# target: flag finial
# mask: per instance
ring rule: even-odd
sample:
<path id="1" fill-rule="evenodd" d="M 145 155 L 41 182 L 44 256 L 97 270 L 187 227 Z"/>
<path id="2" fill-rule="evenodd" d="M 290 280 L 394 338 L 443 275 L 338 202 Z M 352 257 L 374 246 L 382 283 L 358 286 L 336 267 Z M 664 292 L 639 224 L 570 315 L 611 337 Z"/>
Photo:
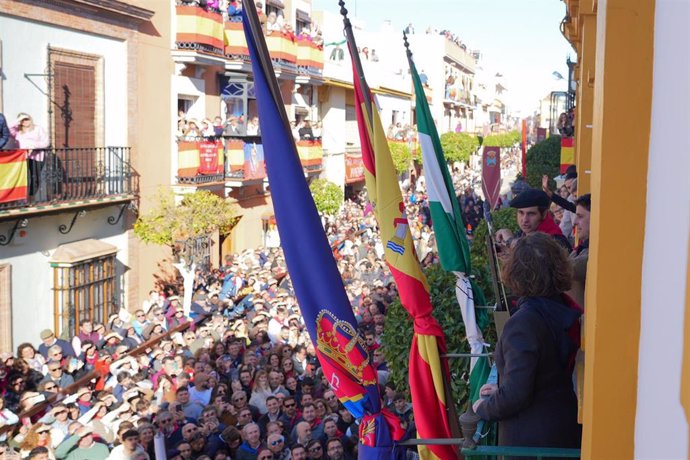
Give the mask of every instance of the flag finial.
<path id="1" fill-rule="evenodd" d="M 343 0 L 339 0 L 338 5 L 339 3 L 340 9 L 340 14 L 343 16 L 345 24 L 346 27 L 350 25 L 350 22 L 348 16 L 347 18 L 348 12 L 348 11 L 345 7 L 345 1 Z"/>
<path id="2" fill-rule="evenodd" d="M 409 60 L 410 59 L 412 58 L 412 53 L 410 49 L 409 48 L 409 44 L 406 32 L 404 30 L 403 32 L 403 36 L 404 46 L 406 50 L 406 54 Z"/>

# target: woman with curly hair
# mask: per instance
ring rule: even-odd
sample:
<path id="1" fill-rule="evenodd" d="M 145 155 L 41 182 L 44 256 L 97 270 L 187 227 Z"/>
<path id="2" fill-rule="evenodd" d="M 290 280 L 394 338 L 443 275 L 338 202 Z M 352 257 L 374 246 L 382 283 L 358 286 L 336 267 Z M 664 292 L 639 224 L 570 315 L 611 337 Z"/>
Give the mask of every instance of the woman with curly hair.
<path id="1" fill-rule="evenodd" d="M 579 347 L 581 308 L 563 293 L 571 288 L 572 268 L 565 250 L 550 236 L 538 231 L 519 239 L 509 253 L 502 269 L 502 277 L 515 296 L 520 296 L 517 309 L 507 322 L 496 347 L 495 359 L 499 377 L 499 384 L 486 384 L 480 390 L 482 397 L 473 405 L 481 419 L 499 422 L 499 445 L 575 448 L 580 447 L 581 427 L 577 421 L 577 399 L 573 389 L 572 376 L 575 355 Z"/>
<path id="2" fill-rule="evenodd" d="M 23 458 L 28 455 L 35 447 L 44 447 L 48 449 L 50 459 L 55 459 L 55 458 L 51 445 L 51 428 L 49 425 L 41 424 L 36 424 L 28 430 L 28 431 L 20 445 L 20 453 Z"/>
<path id="3" fill-rule="evenodd" d="M 46 362 L 45 358 L 39 353 L 37 351 L 31 343 L 23 343 L 18 346 L 17 351 L 17 357 L 25 360 L 29 365 L 33 369 L 39 372 L 44 372 L 43 368 Z"/>

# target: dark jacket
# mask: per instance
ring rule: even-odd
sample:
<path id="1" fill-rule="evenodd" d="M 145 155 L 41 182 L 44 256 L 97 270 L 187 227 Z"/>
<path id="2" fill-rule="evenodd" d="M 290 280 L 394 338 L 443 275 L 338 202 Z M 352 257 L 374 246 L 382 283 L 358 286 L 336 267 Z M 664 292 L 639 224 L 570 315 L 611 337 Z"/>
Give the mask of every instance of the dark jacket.
<path id="1" fill-rule="evenodd" d="M 4 115 L 0 113 L 0 149 L 3 149 L 10 139 L 10 131 L 6 119 Z"/>
<path id="2" fill-rule="evenodd" d="M 484 420 L 499 420 L 499 445 L 531 447 L 549 447 L 580 448 L 581 428 L 577 421 L 577 400 L 573 389 L 572 372 L 568 365 L 571 357 L 578 347 L 569 336 L 569 330 L 578 320 L 581 313 L 556 299 L 532 297 L 520 299 L 519 308 L 506 324 L 496 348 L 495 358 L 499 377 L 499 390 L 480 405 L 477 412 Z"/>
<path id="3" fill-rule="evenodd" d="M 52 345 L 48 346 L 42 343 L 38 349 L 39 353 L 45 358 L 48 359 L 48 351 L 51 346 L 57 345 L 61 347 L 63 353 L 63 357 L 67 358 L 68 357 L 76 357 L 74 350 L 70 342 L 62 339 L 57 339 Z"/>

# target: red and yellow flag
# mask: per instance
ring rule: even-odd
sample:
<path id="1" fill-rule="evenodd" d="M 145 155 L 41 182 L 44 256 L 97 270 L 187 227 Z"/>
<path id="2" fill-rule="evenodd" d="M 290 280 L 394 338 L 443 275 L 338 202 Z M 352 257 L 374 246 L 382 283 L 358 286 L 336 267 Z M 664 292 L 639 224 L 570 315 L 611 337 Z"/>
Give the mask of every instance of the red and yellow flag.
<path id="1" fill-rule="evenodd" d="M 368 194 L 380 228 L 382 242 L 385 248 L 385 259 L 390 268 L 398 287 L 401 303 L 414 320 L 414 335 L 410 353 L 409 380 L 416 428 L 419 438 L 451 438 L 451 430 L 447 416 L 442 367 L 448 365 L 439 356 L 446 351 L 445 338 L 441 327 L 432 315 L 432 307 L 428 284 L 419 264 L 415 251 L 402 196 L 383 127 L 378 112 L 373 103 L 370 123 L 359 78 L 355 69 L 354 74 L 355 104 Z M 454 446 L 419 446 L 420 456 L 424 459 L 451 459 L 458 458 Z"/>
<path id="2" fill-rule="evenodd" d="M 574 137 L 561 137 L 560 173 L 564 175 L 568 167 L 576 163 L 574 141 Z"/>
<path id="3" fill-rule="evenodd" d="M 27 187 L 28 183 L 27 164 L 26 158 L 27 150 L 10 150 L 8 151 L 0 151 L 0 203 L 8 202 L 27 199 Z"/>

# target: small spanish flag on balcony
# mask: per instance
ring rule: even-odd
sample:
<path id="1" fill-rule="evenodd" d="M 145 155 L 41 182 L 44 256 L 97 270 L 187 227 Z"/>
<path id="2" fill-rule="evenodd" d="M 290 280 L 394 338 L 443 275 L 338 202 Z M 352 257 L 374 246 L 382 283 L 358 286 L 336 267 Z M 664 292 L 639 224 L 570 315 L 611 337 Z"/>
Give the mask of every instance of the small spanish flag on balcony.
<path id="1" fill-rule="evenodd" d="M 27 165 L 26 156 L 28 151 L 24 150 L 12 150 L 8 151 L 0 151 L 0 203 L 8 202 L 27 199 L 28 182 Z"/>
<path id="2" fill-rule="evenodd" d="M 561 140 L 560 172 L 560 174 L 564 174 L 569 166 L 575 164 L 575 158 L 574 137 L 562 137 Z"/>

